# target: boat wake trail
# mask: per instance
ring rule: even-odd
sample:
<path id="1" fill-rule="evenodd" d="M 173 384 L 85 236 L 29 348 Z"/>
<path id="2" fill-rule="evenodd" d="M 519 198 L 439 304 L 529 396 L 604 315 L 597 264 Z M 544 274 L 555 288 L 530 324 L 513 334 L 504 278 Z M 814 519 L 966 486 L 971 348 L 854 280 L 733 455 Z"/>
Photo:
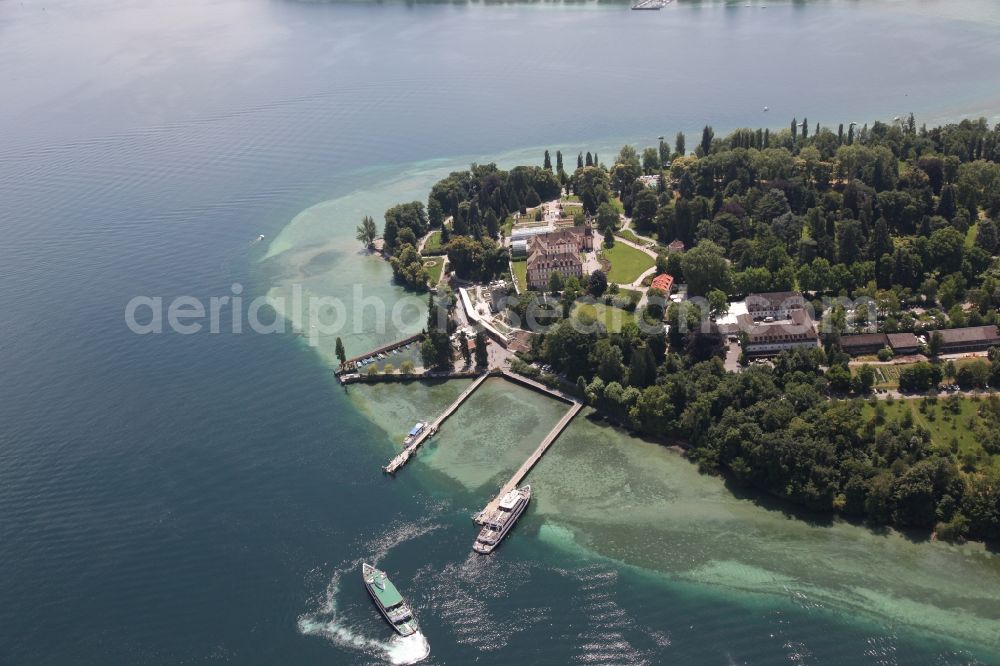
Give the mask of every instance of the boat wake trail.
<path id="1" fill-rule="evenodd" d="M 404 637 L 396 636 L 389 642 L 387 652 L 391 662 L 394 664 L 414 664 L 421 661 L 429 655 L 430 651 L 430 647 L 428 642 L 422 633 L 418 631 L 410 636 Z"/>
<path id="2" fill-rule="evenodd" d="M 359 623 L 362 618 L 373 618 L 370 609 L 352 608 L 346 613 L 338 606 L 337 599 L 343 578 L 357 577 L 360 585 L 360 569 L 362 561 L 376 563 L 398 544 L 434 531 L 438 527 L 427 523 L 394 527 L 368 544 L 369 557 L 345 563 L 334 571 L 315 610 L 304 614 L 297 619 L 298 630 L 304 635 L 323 637 L 342 648 L 363 653 L 375 658 L 397 665 L 415 664 L 426 658 L 430 652 L 430 644 L 420 631 L 406 637 L 394 635 L 386 641 L 366 636 L 360 627 L 371 628 Z M 351 623 L 347 617 L 358 617 L 359 624 Z M 375 626 L 383 627 L 379 621 Z"/>
<path id="3" fill-rule="evenodd" d="M 338 586 L 340 575 L 339 572 L 328 591 L 329 603 L 316 612 L 299 617 L 298 630 L 305 635 L 321 636 L 344 648 L 358 651 L 388 660 L 391 664 L 402 665 L 419 663 L 430 654 L 430 646 L 423 634 L 419 631 L 407 637 L 395 636 L 387 641 L 380 641 L 363 635 L 356 629 L 343 622 L 338 615 L 334 599 Z"/>
<path id="4" fill-rule="evenodd" d="M 232 275 L 234 262 L 247 255 L 248 252 L 266 239 L 262 233 L 250 241 L 242 244 L 227 253 L 223 258 L 220 264 L 220 272 L 225 276 Z"/>
<path id="5" fill-rule="evenodd" d="M 617 602 L 614 587 L 618 579 L 618 574 L 615 570 L 599 565 L 593 565 L 579 570 L 573 575 L 580 583 L 580 597 L 577 603 L 593 621 L 586 631 L 582 634 L 580 646 L 582 651 L 578 658 L 583 663 L 605 666 L 616 666 L 620 664 L 631 666 L 653 664 L 654 654 L 634 646 L 627 635 L 639 628 L 630 616 Z M 661 648 L 670 645 L 669 636 L 644 630 L 645 634 L 651 636 Z"/>
<path id="6" fill-rule="evenodd" d="M 535 626 L 551 623 L 551 608 L 540 604 L 523 609 L 511 616 L 495 612 L 493 602 L 505 600 L 517 588 L 531 584 L 531 567 L 524 564 L 513 564 L 498 558 L 484 557 L 471 553 L 463 563 L 449 563 L 439 570 L 429 566 L 425 568 L 428 577 L 436 616 L 450 627 L 458 643 L 485 653 L 493 653 L 516 641 L 519 634 Z"/>

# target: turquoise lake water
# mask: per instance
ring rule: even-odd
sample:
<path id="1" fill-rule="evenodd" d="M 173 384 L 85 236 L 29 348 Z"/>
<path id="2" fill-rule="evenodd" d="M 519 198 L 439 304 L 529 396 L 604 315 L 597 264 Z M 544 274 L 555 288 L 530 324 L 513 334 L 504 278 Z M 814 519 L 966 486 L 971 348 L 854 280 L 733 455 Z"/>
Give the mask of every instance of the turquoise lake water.
<path id="1" fill-rule="evenodd" d="M 413 422 L 441 410 L 467 382 L 341 388 L 331 376 L 332 337 L 309 344 L 311 322 L 287 312 L 298 331 L 271 335 L 233 332 L 226 305 L 220 333 L 134 335 L 124 323 L 125 306 L 134 296 L 195 297 L 307 294 L 402 303 L 385 264 L 358 251 L 353 226 L 395 202 L 424 197 L 433 180 L 472 161 L 539 162 L 543 148 L 598 152 L 607 161 L 626 140 L 644 145 L 683 129 L 693 145 L 702 125 L 785 127 L 793 116 L 828 125 L 915 113 L 920 123 L 978 114 L 1000 120 L 1000 7 L 989 1 L 676 2 L 662 12 L 629 12 L 622 4 L 539 5 L 311 3 L 270 0 L 100 0 L 83 4 L 60 1 L 0 5 L 0 271 L 0 370 L 0 664 L 373 664 L 423 659 L 426 664 L 774 664 L 1000 664 L 1000 554 L 981 545 L 948 546 L 799 514 L 701 475 L 677 453 L 628 437 L 583 413 L 528 477 L 536 492 L 529 512 L 494 558 L 471 557 L 472 515 L 562 413 L 562 406 L 498 380 L 488 382 L 413 462 L 393 480 L 379 472 Z M 377 561 L 414 603 L 424 637 L 407 642 L 392 638 L 358 581 L 361 560 Z M 349 310 L 344 338 L 350 354 L 421 328 L 420 300 L 381 330 L 370 312 Z"/>

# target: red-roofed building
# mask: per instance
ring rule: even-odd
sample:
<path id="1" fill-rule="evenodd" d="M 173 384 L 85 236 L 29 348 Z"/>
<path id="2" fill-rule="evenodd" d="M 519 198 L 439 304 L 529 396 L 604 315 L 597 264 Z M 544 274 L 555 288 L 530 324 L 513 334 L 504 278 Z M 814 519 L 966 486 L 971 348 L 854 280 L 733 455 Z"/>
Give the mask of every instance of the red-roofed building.
<path id="1" fill-rule="evenodd" d="M 654 278 L 651 284 L 651 288 L 660 290 L 669 296 L 674 279 L 670 274 L 660 274 Z"/>

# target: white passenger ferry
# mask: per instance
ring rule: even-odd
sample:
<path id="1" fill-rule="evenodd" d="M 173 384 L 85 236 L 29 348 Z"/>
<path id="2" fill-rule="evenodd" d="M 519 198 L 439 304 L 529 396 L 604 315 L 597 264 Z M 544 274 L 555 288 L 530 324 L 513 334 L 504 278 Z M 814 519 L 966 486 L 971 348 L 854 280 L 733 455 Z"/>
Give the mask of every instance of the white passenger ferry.
<path id="1" fill-rule="evenodd" d="M 484 554 L 491 553 L 499 544 L 516 522 L 527 506 L 531 495 L 531 488 L 529 484 L 509 492 L 500 500 L 497 510 L 491 515 L 486 517 L 485 524 L 479 534 L 473 547 L 474 552 Z"/>

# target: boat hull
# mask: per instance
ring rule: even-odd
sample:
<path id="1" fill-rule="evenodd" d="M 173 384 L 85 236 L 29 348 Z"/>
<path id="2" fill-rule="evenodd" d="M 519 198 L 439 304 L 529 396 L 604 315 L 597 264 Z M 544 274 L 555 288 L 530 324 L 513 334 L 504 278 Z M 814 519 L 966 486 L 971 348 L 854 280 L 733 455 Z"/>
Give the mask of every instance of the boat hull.
<path id="1" fill-rule="evenodd" d="M 427 423 L 419 422 L 414 428 L 403 440 L 404 447 L 408 447 L 422 435 L 425 430 L 429 427 Z"/>
<path id="2" fill-rule="evenodd" d="M 385 606 L 376 591 L 373 576 L 378 575 L 385 576 L 385 574 L 364 563 L 362 571 L 364 583 L 373 603 L 386 621 L 396 633 L 403 637 L 412 635 L 419 630 L 419 626 L 407 602 L 400 595 L 399 599 L 408 612 L 409 617 L 405 622 L 394 621 L 390 613 L 390 609 Z M 389 583 L 386 576 L 385 581 Z"/>
<path id="3" fill-rule="evenodd" d="M 530 502 L 531 494 L 531 486 L 526 486 L 518 491 L 522 492 L 523 500 L 519 504 L 512 512 L 512 516 L 508 519 L 499 535 L 491 539 L 486 537 L 491 529 L 488 526 L 483 528 L 473 545 L 474 552 L 485 555 L 493 552 L 505 539 L 523 514 Z"/>
<path id="4" fill-rule="evenodd" d="M 398 635 L 405 637 L 413 634 L 418 631 L 418 626 L 415 620 L 400 624 L 394 624 L 385 609 L 378 603 L 373 594 L 369 591 L 374 603 L 386 621 L 395 631 Z"/>

